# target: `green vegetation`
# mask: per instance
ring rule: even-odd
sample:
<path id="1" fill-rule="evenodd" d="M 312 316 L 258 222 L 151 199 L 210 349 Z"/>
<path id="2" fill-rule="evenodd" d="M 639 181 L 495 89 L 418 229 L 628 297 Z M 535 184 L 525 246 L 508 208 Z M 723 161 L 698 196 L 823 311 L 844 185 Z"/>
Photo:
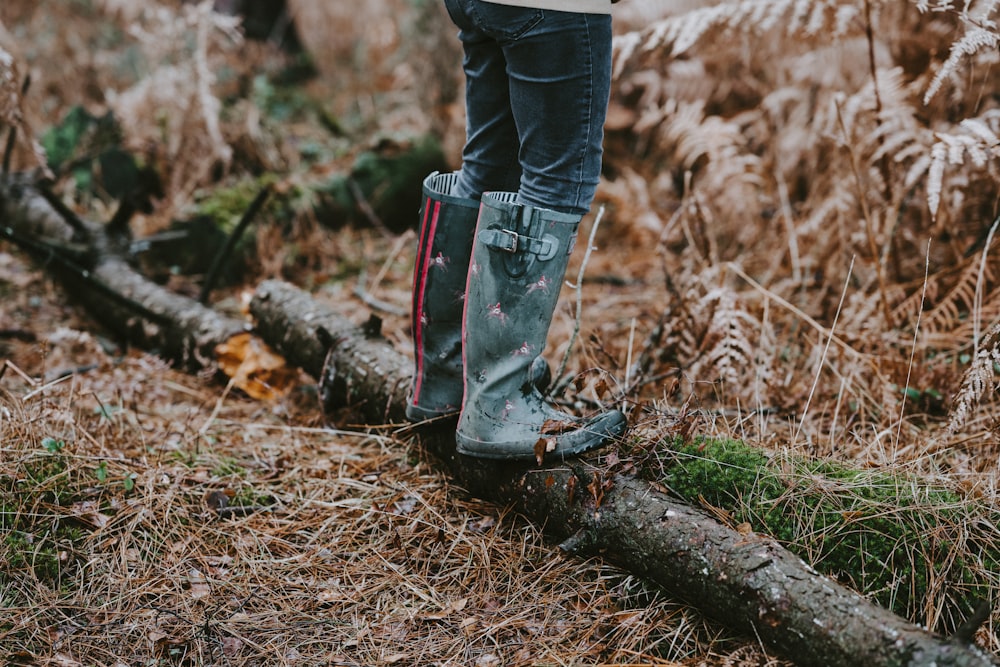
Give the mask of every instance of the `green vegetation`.
<path id="1" fill-rule="evenodd" d="M 768 454 L 737 440 L 696 439 L 689 442 L 660 442 L 655 456 L 647 457 L 644 471 L 687 501 L 709 505 L 727 514 L 734 525 L 747 524 L 752 530 L 773 536 L 815 568 L 872 597 L 876 602 L 908 618 L 922 619 L 932 610 L 941 610 L 941 621 L 947 629 L 964 619 L 975 599 L 986 597 L 997 588 L 1000 552 L 986 509 L 948 489 L 899 472 L 853 468 L 841 463 Z"/>

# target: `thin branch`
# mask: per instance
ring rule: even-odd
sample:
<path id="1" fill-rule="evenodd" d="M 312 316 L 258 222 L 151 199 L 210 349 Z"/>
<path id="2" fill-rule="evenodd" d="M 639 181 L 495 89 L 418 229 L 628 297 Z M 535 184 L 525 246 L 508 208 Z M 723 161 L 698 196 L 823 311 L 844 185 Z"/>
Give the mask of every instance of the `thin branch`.
<path id="1" fill-rule="evenodd" d="M 853 273 L 854 259 L 853 256 L 849 268 L 836 313 L 828 335 L 826 343 L 823 350 L 822 356 L 819 362 L 812 386 L 806 400 L 798 427 L 793 438 L 793 443 L 797 442 L 805 423 L 811 403 L 815 393 L 829 350 L 831 343 L 834 339 L 834 332 L 841 313 Z"/>
<path id="2" fill-rule="evenodd" d="M 859 170 L 855 153 L 850 142 L 850 138 L 844 121 L 841 106 L 839 101 L 836 105 L 838 123 L 843 134 L 844 143 L 848 150 L 850 159 L 850 164 L 857 190 L 858 201 L 862 210 L 865 229 L 872 261 L 875 267 L 879 290 L 880 299 L 887 326 L 891 328 L 896 326 L 887 295 L 888 290 L 885 279 L 883 266 L 874 235 L 874 220 L 867 199 L 866 191 Z"/>
<path id="3" fill-rule="evenodd" d="M 917 346 L 921 317 L 924 307 L 929 276 L 930 255 L 931 241 L 928 240 L 925 258 L 925 272 L 922 287 L 920 303 L 917 309 L 916 323 L 914 329 L 913 343 L 911 347 L 909 360 L 907 370 L 906 380 L 900 406 L 900 413 L 897 427 L 895 447 L 898 447 L 901 435 L 902 426 L 904 417 L 907 394 L 909 390 L 913 368 L 913 364 Z"/>
<path id="4" fill-rule="evenodd" d="M 585 273 L 594 245 L 594 240 L 606 208 L 602 205 L 599 210 L 591 229 L 586 250 L 578 274 L 575 286 L 576 294 L 576 304 L 574 328 L 558 371 L 555 377 L 560 378 L 564 374 L 574 345 L 581 327 L 582 303 L 582 285 Z M 554 387 L 559 383 L 553 383 Z"/>
<path id="5" fill-rule="evenodd" d="M 228 238 L 226 242 L 216 255 L 203 284 L 199 297 L 199 302 L 203 305 L 207 303 L 209 296 L 215 285 L 220 271 L 225 261 L 231 254 L 237 243 L 263 206 L 272 191 L 269 185 L 261 189 L 244 214 Z"/>
<path id="6" fill-rule="evenodd" d="M 80 279 L 100 293 L 108 297 L 113 301 L 142 317 L 159 325 L 169 325 L 173 323 L 170 317 L 153 311 L 140 303 L 121 294 L 93 276 L 90 270 L 78 264 L 52 246 L 23 236 L 9 227 L 0 227 L 0 237 L 9 240 L 30 253 L 45 264 L 54 263 L 61 269 Z"/>

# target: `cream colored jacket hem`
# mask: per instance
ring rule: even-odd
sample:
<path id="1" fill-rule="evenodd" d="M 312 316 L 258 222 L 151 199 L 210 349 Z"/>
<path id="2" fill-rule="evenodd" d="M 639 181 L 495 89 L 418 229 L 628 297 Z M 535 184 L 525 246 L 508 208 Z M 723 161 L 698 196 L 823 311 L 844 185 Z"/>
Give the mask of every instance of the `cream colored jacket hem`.
<path id="1" fill-rule="evenodd" d="M 553 10 L 583 13 L 611 14 L 611 0 L 487 0 L 497 4 Z"/>

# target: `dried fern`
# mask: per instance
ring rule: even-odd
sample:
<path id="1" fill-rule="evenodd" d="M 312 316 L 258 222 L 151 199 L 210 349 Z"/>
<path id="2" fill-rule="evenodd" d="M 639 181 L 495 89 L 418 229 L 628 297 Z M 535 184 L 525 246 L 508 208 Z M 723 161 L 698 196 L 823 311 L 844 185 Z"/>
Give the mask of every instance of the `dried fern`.
<path id="1" fill-rule="evenodd" d="M 924 98 L 925 105 L 938 93 L 946 81 L 955 77 L 959 66 L 962 62 L 984 51 L 995 51 L 1000 41 L 995 22 L 991 18 L 1000 3 L 995 0 L 988 0 L 984 2 L 965 2 L 964 8 L 959 12 L 959 17 L 966 26 L 966 33 L 952 44 L 948 57 L 936 74 L 927 89 Z M 926 0 L 922 0 L 916 4 L 922 12 L 933 11 L 954 11 L 952 2 L 948 0 L 939 0 L 932 8 Z"/>
<path id="2" fill-rule="evenodd" d="M 956 397 L 949 418 L 949 431 L 953 433 L 961 429 L 966 423 L 988 389 L 995 389 L 996 368 L 1000 368 L 1000 322 L 994 324 L 984 337 L 984 343 L 972 360 L 970 368 L 964 374 L 960 390 Z"/>
<path id="3" fill-rule="evenodd" d="M 220 56 L 241 42 L 238 18 L 215 12 L 211 1 L 185 5 L 177 10 L 150 0 L 132 6 L 113 0 L 103 0 L 104 10 L 121 21 L 140 47 L 150 67 L 149 72 L 129 89 L 109 94 L 109 101 L 125 128 L 130 141 L 138 147 L 164 142 L 164 166 L 168 171 L 169 191 L 175 207 L 187 201 L 194 189 L 205 182 L 214 166 L 228 167 L 233 152 L 220 126 L 221 101 L 214 91 Z"/>
<path id="4" fill-rule="evenodd" d="M 749 33 L 781 33 L 785 36 L 809 39 L 813 46 L 817 38 L 839 38 L 857 30 L 856 18 L 861 14 L 857 3 L 834 0 L 738 0 L 697 9 L 656 22 L 644 30 L 627 33 L 616 40 L 615 72 L 619 73 L 634 56 L 644 52 L 664 51 L 673 56 L 684 53 L 701 40 L 728 30 Z"/>
<path id="5" fill-rule="evenodd" d="M 728 389 L 742 394 L 741 388 L 751 385 L 750 378 L 756 360 L 757 338 L 762 324 L 746 310 L 735 292 L 727 288 L 715 288 L 704 296 L 699 303 L 699 311 L 711 313 L 702 348 L 702 356 L 691 369 L 692 376 L 700 380 L 717 379 L 725 383 Z"/>
<path id="6" fill-rule="evenodd" d="M 927 201 L 932 215 L 937 216 L 940 207 L 945 173 L 947 165 L 964 166 L 969 162 L 977 169 L 988 169 L 991 165 L 991 159 L 1000 156 L 1000 139 L 993 128 L 1000 123 L 1000 111 L 993 110 L 979 118 L 963 120 L 959 126 L 967 132 L 958 134 L 940 132 L 936 135 L 938 139 L 931 151 L 927 180 Z"/>

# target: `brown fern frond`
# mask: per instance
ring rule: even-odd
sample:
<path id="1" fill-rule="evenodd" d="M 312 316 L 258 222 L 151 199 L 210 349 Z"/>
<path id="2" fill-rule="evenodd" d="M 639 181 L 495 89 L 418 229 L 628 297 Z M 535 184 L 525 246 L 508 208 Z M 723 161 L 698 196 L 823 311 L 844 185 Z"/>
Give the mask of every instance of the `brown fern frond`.
<path id="1" fill-rule="evenodd" d="M 979 53 L 989 51 L 995 51 L 1000 42 L 1000 37 L 993 26 L 987 27 L 973 24 L 969 24 L 965 35 L 953 44 L 948 58 L 937 72 L 924 95 L 924 103 L 928 104 L 941 89 L 945 82 L 956 76 L 960 63 Z"/>
<path id="2" fill-rule="evenodd" d="M 923 315 L 923 326 L 925 336 L 947 331 L 953 332 L 958 324 L 969 319 L 969 315 L 975 308 L 976 296 L 980 283 L 980 266 L 979 257 L 969 259 L 964 263 L 957 279 L 930 310 Z M 987 280 L 992 278 L 991 264 L 987 263 L 985 274 Z"/>
<path id="3" fill-rule="evenodd" d="M 703 297 L 699 305 L 702 312 L 710 313 L 709 323 L 701 348 L 701 356 L 692 367 L 691 374 L 700 380 L 721 380 L 732 391 L 743 394 L 740 388 L 750 386 L 748 380 L 756 360 L 757 336 L 762 324 L 744 308 L 733 291 L 724 287 L 712 290 Z"/>
<path id="4" fill-rule="evenodd" d="M 616 39 L 615 72 L 619 74 L 633 57 L 643 53 L 654 51 L 673 56 L 682 54 L 700 41 L 729 31 L 761 34 L 778 33 L 787 38 L 807 40 L 814 47 L 818 39 L 836 39 L 862 29 L 855 19 L 862 13 L 858 3 L 838 0 L 737 0 L 700 8 L 656 22 L 644 30 L 627 33 Z"/>
<path id="5" fill-rule="evenodd" d="M 991 327 L 985 337 L 984 344 L 972 360 L 970 367 L 964 374 L 961 386 L 949 416 L 949 431 L 955 433 L 965 425 L 986 391 L 995 386 L 994 378 L 998 367 L 1000 367 L 1000 321 Z"/>
<path id="6" fill-rule="evenodd" d="M 966 133 L 958 134 L 940 132 L 936 134 L 938 141 L 932 146 L 927 174 L 927 202 L 932 215 L 936 216 L 939 211 L 947 166 L 968 166 L 969 161 L 973 169 L 984 170 L 991 166 L 993 158 L 1000 157 L 1000 139 L 995 128 L 1000 124 L 1000 114 L 995 110 L 977 118 L 963 120 L 959 125 Z"/>

